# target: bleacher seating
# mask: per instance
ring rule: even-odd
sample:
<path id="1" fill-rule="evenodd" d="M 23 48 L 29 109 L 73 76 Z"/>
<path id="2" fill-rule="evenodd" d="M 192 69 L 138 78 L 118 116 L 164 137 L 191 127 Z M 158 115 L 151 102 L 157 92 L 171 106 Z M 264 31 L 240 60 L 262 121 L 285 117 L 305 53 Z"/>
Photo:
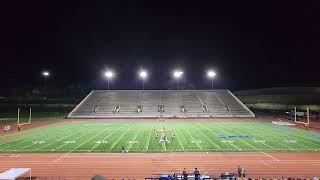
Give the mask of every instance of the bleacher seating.
<path id="1" fill-rule="evenodd" d="M 109 91 L 103 90 L 94 90 L 76 106 L 68 116 L 70 118 L 139 118 L 155 118 L 159 117 L 174 118 L 197 118 L 220 117 L 254 117 L 255 115 L 228 90 L 142 90 L 113 90 Z"/>

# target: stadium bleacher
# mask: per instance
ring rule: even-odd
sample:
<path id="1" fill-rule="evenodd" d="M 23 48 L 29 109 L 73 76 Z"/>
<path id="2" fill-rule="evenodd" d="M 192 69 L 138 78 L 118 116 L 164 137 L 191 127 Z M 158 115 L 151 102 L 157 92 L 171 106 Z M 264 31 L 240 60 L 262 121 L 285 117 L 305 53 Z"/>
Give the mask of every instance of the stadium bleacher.
<path id="1" fill-rule="evenodd" d="M 93 90 L 72 110 L 68 116 L 68 118 L 139 118 L 156 118 L 160 117 L 171 118 L 197 118 L 220 117 L 256 117 L 243 103 L 228 90 L 142 90 L 113 90 L 109 91 L 105 90 Z"/>

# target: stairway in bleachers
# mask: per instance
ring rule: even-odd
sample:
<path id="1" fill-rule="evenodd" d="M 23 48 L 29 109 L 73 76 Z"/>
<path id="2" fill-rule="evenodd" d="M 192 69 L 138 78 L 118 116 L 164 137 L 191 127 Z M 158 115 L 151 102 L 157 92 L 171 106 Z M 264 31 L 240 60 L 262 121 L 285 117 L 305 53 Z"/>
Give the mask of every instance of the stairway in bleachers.
<path id="1" fill-rule="evenodd" d="M 228 90 L 143 90 L 113 90 L 109 91 L 103 90 L 94 90 L 75 107 L 68 116 L 68 118 L 156 118 L 160 117 L 169 118 L 192 118 L 225 117 L 255 117 L 255 115 L 237 98 Z"/>

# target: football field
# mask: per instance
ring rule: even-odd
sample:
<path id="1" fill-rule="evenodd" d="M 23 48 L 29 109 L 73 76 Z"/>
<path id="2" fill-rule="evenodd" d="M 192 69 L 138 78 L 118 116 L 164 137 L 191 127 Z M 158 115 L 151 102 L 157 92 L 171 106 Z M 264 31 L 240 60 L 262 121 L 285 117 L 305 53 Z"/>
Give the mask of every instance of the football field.
<path id="1" fill-rule="evenodd" d="M 320 151 L 320 135 L 310 132 L 293 128 L 276 125 L 271 123 L 259 122 L 157 122 L 89 122 L 66 122 L 39 127 L 3 136 L 0 136 L 0 152 L 120 152 L 122 148 L 130 152 L 195 152 L 199 151 L 208 152 L 228 152 L 253 151 L 260 152 L 281 151 L 285 152 L 316 151 Z"/>

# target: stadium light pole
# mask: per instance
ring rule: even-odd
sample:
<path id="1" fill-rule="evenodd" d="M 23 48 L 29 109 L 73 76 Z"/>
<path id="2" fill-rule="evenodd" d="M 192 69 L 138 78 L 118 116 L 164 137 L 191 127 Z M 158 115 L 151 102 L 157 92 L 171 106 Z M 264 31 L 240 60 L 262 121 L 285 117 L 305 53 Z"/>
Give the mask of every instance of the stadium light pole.
<path id="1" fill-rule="evenodd" d="M 105 76 L 107 79 L 107 86 L 109 92 L 109 82 L 112 78 L 114 74 L 113 73 L 112 71 L 107 71 L 105 72 Z"/>
<path id="2" fill-rule="evenodd" d="M 50 75 L 51 74 L 47 71 L 43 71 L 42 74 L 42 75 L 44 78 L 44 90 L 46 93 L 46 83 L 47 79 Z"/>
<path id="3" fill-rule="evenodd" d="M 179 90 L 179 80 L 182 76 L 184 72 L 180 70 L 175 70 L 173 73 L 174 78 L 177 80 L 177 90 Z"/>
<path id="4" fill-rule="evenodd" d="M 144 82 L 148 75 L 148 74 L 146 70 L 141 70 L 139 73 L 139 75 L 142 80 L 142 90 L 144 90 Z"/>
<path id="5" fill-rule="evenodd" d="M 216 72 L 212 70 L 209 70 L 207 73 L 207 75 L 210 79 L 211 77 L 211 88 L 213 91 L 213 80 L 216 75 Z"/>

